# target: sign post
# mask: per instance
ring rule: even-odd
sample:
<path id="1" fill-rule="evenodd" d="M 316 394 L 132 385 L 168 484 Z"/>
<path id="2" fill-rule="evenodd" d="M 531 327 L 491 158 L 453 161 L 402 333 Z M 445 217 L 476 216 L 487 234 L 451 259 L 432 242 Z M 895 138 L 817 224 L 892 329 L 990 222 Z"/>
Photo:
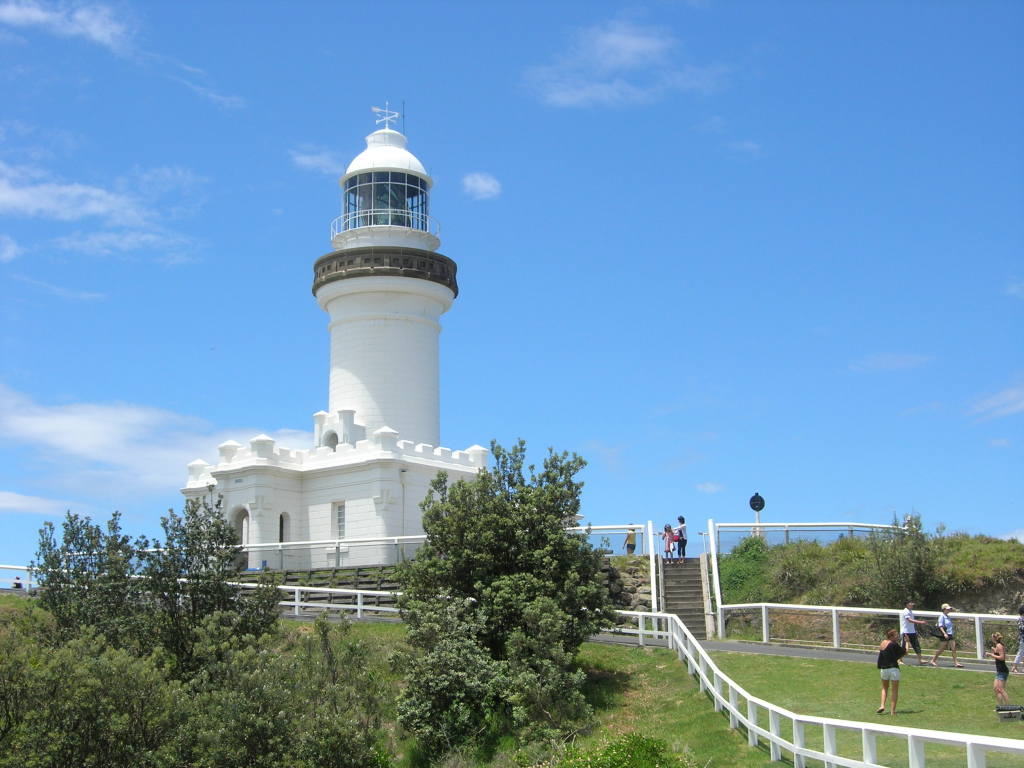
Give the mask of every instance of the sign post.
<path id="1" fill-rule="evenodd" d="M 754 535 L 761 536 L 760 523 L 760 513 L 765 505 L 764 499 L 756 491 L 749 501 L 750 508 L 755 512 L 755 524 Z"/>

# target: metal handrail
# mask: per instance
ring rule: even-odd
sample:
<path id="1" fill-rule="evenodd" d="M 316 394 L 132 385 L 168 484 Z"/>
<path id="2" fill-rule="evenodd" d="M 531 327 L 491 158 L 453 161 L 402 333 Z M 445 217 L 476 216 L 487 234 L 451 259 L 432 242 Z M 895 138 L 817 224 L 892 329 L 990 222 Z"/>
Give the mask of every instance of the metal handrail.
<path id="1" fill-rule="evenodd" d="M 436 236 L 440 236 L 440 225 L 438 221 L 427 214 L 398 208 L 387 208 L 383 209 L 366 209 L 344 213 L 331 222 L 331 239 L 344 232 L 359 228 L 377 226 L 397 226 L 424 232 Z"/>
<path id="2" fill-rule="evenodd" d="M 675 614 L 664 614 L 618 611 L 624 614 L 636 616 L 641 624 L 641 643 L 646 616 L 656 631 L 659 622 L 666 622 L 669 645 L 687 665 L 689 673 L 697 677 L 700 690 L 709 694 L 717 711 L 727 710 L 732 730 L 742 724 L 747 730 L 749 746 L 756 747 L 762 738 L 768 742 L 771 761 L 781 760 L 783 751 L 791 753 L 795 768 L 804 768 L 807 758 L 824 761 L 827 766 L 839 766 L 879 768 L 876 739 L 878 735 L 899 737 L 906 740 L 910 768 L 925 768 L 925 743 L 940 743 L 965 748 L 967 768 L 984 768 L 988 751 L 1024 755 L 1024 740 L 878 724 L 799 714 L 752 695 L 721 671 L 700 643 Z M 861 732 L 862 758 L 852 758 L 839 755 L 836 735 L 839 729 Z M 805 725 L 821 726 L 823 730 L 823 750 L 812 749 L 805 744 Z M 782 719 L 792 723 L 793 740 L 789 741 L 781 735 Z M 759 709 L 768 712 L 768 728 L 758 724 Z M 740 707 L 740 698 L 745 702 L 746 707 Z"/>

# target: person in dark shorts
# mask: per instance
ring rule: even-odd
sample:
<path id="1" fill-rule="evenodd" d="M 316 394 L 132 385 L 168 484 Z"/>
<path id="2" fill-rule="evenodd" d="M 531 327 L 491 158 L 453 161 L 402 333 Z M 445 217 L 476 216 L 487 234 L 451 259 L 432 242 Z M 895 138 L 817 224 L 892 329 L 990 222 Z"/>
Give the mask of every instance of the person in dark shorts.
<path id="1" fill-rule="evenodd" d="M 1006 663 L 1006 651 L 1001 632 L 991 634 L 992 651 L 987 651 L 985 655 L 995 659 L 995 677 L 993 688 L 995 694 L 997 705 L 1009 706 L 1009 699 L 1005 689 L 1005 684 L 1009 676 L 1009 669 Z"/>
<path id="2" fill-rule="evenodd" d="M 900 615 L 904 649 L 909 652 L 909 648 L 913 647 L 918 659 L 918 665 L 922 667 L 923 663 L 920 644 L 916 628 L 917 625 L 925 625 L 925 621 L 916 619 L 913 610 L 915 605 L 914 601 L 910 600 L 906 604 Z"/>
<path id="3" fill-rule="evenodd" d="M 677 556 L 681 561 L 685 561 L 687 538 L 687 532 L 685 520 L 684 516 L 677 516 L 678 525 L 674 527 L 673 531 L 676 537 L 677 552 Z"/>
<path id="4" fill-rule="evenodd" d="M 880 645 L 876 664 L 881 676 L 881 699 L 879 708 L 876 710 L 876 714 L 884 714 L 888 697 L 891 715 L 896 714 L 900 676 L 899 661 L 906 651 L 902 644 L 896 640 L 900 633 L 893 627 L 886 632 L 886 636 Z"/>
<path id="5" fill-rule="evenodd" d="M 636 530 L 631 529 L 627 532 L 624 543 L 627 555 L 632 555 L 635 553 L 636 543 Z"/>

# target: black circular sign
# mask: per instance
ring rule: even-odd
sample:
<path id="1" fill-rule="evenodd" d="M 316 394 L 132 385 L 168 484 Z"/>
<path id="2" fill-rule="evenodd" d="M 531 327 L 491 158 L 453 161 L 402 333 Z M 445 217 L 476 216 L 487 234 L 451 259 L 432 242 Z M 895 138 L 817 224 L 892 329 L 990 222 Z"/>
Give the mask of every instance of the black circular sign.
<path id="1" fill-rule="evenodd" d="M 764 500 L 757 492 L 750 498 L 749 502 L 750 508 L 756 512 L 760 512 L 764 508 L 765 504 Z"/>

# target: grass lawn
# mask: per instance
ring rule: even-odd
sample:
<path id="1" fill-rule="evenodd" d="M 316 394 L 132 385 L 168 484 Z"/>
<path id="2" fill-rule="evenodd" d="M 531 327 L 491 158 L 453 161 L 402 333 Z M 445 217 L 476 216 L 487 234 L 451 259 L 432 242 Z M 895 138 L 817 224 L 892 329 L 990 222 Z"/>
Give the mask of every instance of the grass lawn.
<path id="1" fill-rule="evenodd" d="M 992 691 L 993 673 L 943 668 L 903 666 L 896 718 L 873 714 L 879 703 L 880 683 L 878 671 L 873 664 L 812 660 L 715 651 L 712 656 L 723 671 L 753 694 L 799 713 L 904 726 L 1024 739 L 1024 724 L 1019 721 L 999 722 L 993 713 L 995 701 Z M 965 750 L 941 745 L 927 745 L 926 754 L 928 768 L 962 767 L 966 765 Z M 907 764 L 906 741 L 878 737 L 879 760 L 885 765 L 902 766 Z M 844 756 L 860 758 L 860 733 L 839 731 L 839 747 Z M 990 752 L 987 765 L 991 768 L 1023 768 L 1024 757 Z M 1007 689 L 1012 703 L 1024 701 L 1024 676 L 1011 676 Z M 805 728 L 807 744 L 820 748 L 822 743 L 821 729 Z M 788 739 L 792 733 L 783 723 L 783 732 Z M 766 714 L 761 724 L 767 727 Z"/>

